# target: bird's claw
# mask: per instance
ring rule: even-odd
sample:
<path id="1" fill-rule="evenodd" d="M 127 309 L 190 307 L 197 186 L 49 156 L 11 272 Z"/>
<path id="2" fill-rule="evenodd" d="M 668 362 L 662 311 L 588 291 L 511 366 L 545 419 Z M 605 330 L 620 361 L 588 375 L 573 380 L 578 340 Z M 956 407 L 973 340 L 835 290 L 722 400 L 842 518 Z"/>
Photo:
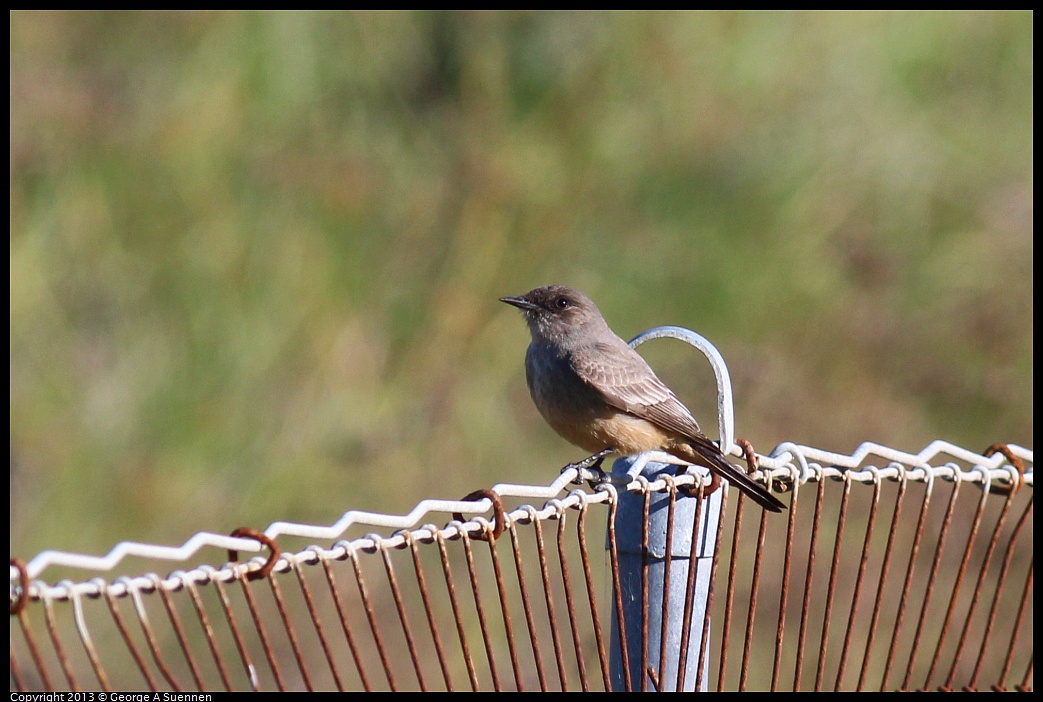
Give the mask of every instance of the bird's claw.
<path id="1" fill-rule="evenodd" d="M 585 480 L 591 487 L 605 481 L 605 474 L 601 467 L 606 457 L 612 453 L 614 449 L 605 449 L 601 451 L 575 463 L 571 463 L 562 468 L 560 472 L 563 473 L 570 470 L 576 470 L 576 476 L 572 481 L 573 484 L 582 484 Z"/>

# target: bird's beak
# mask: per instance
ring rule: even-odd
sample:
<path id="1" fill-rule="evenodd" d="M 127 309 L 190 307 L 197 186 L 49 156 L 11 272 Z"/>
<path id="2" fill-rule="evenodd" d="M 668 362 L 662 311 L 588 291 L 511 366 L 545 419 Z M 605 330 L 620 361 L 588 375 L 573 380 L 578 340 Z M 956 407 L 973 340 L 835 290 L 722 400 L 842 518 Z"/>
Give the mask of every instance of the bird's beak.
<path id="1" fill-rule="evenodd" d="M 509 296 L 500 298 L 500 301 L 522 309 L 523 311 L 534 310 L 538 308 L 538 306 L 527 299 L 519 296 Z"/>

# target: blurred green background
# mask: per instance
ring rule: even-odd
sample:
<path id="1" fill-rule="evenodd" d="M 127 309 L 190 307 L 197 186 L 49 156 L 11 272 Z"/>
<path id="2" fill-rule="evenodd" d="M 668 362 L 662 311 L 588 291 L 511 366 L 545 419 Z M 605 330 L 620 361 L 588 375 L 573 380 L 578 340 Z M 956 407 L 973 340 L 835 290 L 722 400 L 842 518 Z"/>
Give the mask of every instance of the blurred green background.
<path id="1" fill-rule="evenodd" d="M 1032 16 L 1029 12 L 899 13 L 13 12 L 11 20 L 11 553 L 28 559 L 45 547 L 102 554 L 124 539 L 179 544 L 200 528 L 220 532 L 287 519 L 329 524 L 350 508 L 407 513 L 423 497 L 455 498 L 498 482 L 550 482 L 562 465 L 583 455 L 544 426 L 524 389 L 523 354 L 529 337 L 519 314 L 496 299 L 551 282 L 571 283 L 591 295 L 623 338 L 664 323 L 691 327 L 715 342 L 729 363 L 736 391 L 737 432 L 765 453 L 784 440 L 845 452 L 871 440 L 915 452 L 937 438 L 979 450 L 998 440 L 1032 446 Z M 678 342 L 656 341 L 641 350 L 716 437 L 712 381 L 702 357 Z"/>

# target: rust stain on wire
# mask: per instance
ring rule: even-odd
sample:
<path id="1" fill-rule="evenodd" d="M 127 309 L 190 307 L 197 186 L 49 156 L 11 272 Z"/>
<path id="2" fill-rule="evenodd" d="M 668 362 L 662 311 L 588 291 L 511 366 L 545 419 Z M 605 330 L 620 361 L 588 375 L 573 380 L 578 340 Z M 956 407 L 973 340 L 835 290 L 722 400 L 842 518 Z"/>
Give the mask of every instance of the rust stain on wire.
<path id="1" fill-rule="evenodd" d="M 745 691 L 747 687 L 749 668 L 754 641 L 754 630 L 760 585 L 760 579 L 763 560 L 769 513 L 765 510 L 760 510 L 761 515 L 754 560 L 754 568 L 751 583 L 747 620 L 742 659 L 740 669 L 740 678 L 739 691 Z M 746 496 L 741 495 L 740 501 Z"/>
<path id="2" fill-rule="evenodd" d="M 38 675 L 45 689 L 54 689 L 46 668 L 41 657 L 40 651 L 28 622 L 26 612 L 23 610 L 17 613 L 20 629 L 29 649 L 30 655 Z M 12 665 L 15 664 L 16 658 L 12 647 L 11 654 Z M 20 686 L 20 690 L 29 690 L 28 685 L 24 683 Z"/>
<path id="3" fill-rule="evenodd" d="M 281 692 L 289 691 L 276 655 L 270 641 L 267 629 L 264 624 L 265 619 L 260 612 L 249 583 L 250 577 L 245 574 L 237 580 L 241 586 L 241 590 L 263 650 L 270 669 L 275 679 L 277 687 Z M 256 678 L 256 671 L 252 669 L 248 671 L 252 678 Z"/>
<path id="4" fill-rule="evenodd" d="M 640 648 L 642 652 L 641 664 L 642 676 L 641 692 L 646 692 L 650 674 L 654 676 L 655 672 L 650 668 L 648 659 L 649 619 L 649 569 L 650 565 L 649 536 L 651 493 L 647 486 L 647 480 L 639 475 L 639 480 L 643 487 L 642 542 L 642 605 Z"/>
<path id="5" fill-rule="evenodd" d="M 324 553 L 319 553 L 319 557 L 334 606 L 354 664 L 362 686 L 365 691 L 370 692 L 373 688 L 366 671 L 366 668 L 362 661 L 356 637 L 351 628 L 344 601 L 336 584 L 333 569 L 328 557 Z M 347 553 L 350 547 L 344 546 L 345 553 Z"/>
<path id="6" fill-rule="evenodd" d="M 257 529 L 249 527 L 240 527 L 232 532 L 230 536 L 237 537 L 252 538 L 262 543 L 269 548 L 269 556 L 265 563 L 257 571 L 246 571 L 245 579 L 251 581 L 268 577 L 281 555 L 281 550 L 276 541 Z M 238 555 L 237 551 L 229 549 L 229 561 L 238 561 Z"/>
<path id="7" fill-rule="evenodd" d="M 126 646 L 139 670 L 142 674 L 150 690 L 158 691 L 157 683 L 143 657 L 131 638 L 115 598 L 110 590 L 106 589 L 104 595 L 113 619 Z M 94 660 L 94 654 L 91 659 Z"/>
<path id="8" fill-rule="evenodd" d="M 221 655 L 220 655 L 213 628 L 206 614 L 204 606 L 196 585 L 188 574 L 182 574 L 180 579 L 183 587 L 188 592 L 201 627 L 205 636 L 210 651 L 218 671 L 225 690 L 231 692 L 232 686 L 227 668 Z"/>
<path id="9" fill-rule="evenodd" d="M 707 600 L 706 613 L 712 612 L 714 600 L 716 576 L 718 570 L 720 551 L 720 546 L 723 537 L 727 504 L 728 500 L 727 492 L 721 496 L 720 513 L 715 541 L 716 546 L 714 550 L 711 566 L 711 572 Z M 708 662 L 710 658 L 709 649 L 709 640 L 711 616 L 704 617 L 700 646 L 703 658 Z M 697 669 L 695 690 L 702 690 L 704 671 L 707 667 L 700 662 Z M 721 656 L 725 655 L 722 650 Z"/>
<path id="10" fill-rule="evenodd" d="M 870 553 L 872 540 L 880 499 L 882 485 L 878 471 L 874 469 L 873 493 L 859 563 L 844 640 L 834 686 L 834 691 L 842 691 L 842 684 L 852 640 L 852 635 L 856 625 L 863 584 Z M 851 485 L 845 485 L 845 502 Z"/>
<path id="11" fill-rule="evenodd" d="M 754 624 L 763 544 L 766 533 L 766 512 L 762 517 L 754 554 L 754 567 L 750 591 L 750 600 L 747 612 L 746 628 L 743 643 L 743 651 L 740 665 L 739 692 L 746 689 L 751 642 Z M 737 504 L 733 546 L 733 563 L 738 552 L 739 538 L 741 531 L 743 508 L 746 501 L 744 494 L 740 493 Z M 739 444 L 743 451 L 747 466 L 747 472 L 751 473 L 759 469 L 757 457 L 750 442 L 746 440 L 740 440 Z M 726 610 L 725 630 L 729 629 L 733 601 L 735 569 L 733 568 L 729 576 L 728 593 L 729 600 Z M 726 653 L 722 653 L 719 683 L 719 690 L 725 677 Z M 725 652 L 728 639 L 725 635 Z"/>
<path id="12" fill-rule="evenodd" d="M 599 662 L 601 668 L 603 683 L 606 690 L 611 689 L 609 660 L 604 641 L 601 622 L 598 612 L 597 599 L 593 577 L 591 572 L 589 555 L 586 543 L 586 530 L 585 521 L 587 514 L 588 502 L 582 501 L 577 522 L 577 537 L 580 550 L 586 588 L 586 596 L 589 604 Z"/>
<path id="13" fill-rule="evenodd" d="M 29 623 L 26 608 L 30 598 L 29 594 L 30 584 L 24 560 L 19 559 L 11 559 L 11 564 L 15 566 L 19 574 L 19 586 L 20 590 L 15 601 L 11 607 L 11 614 L 17 617 L 19 626 L 26 643 L 36 671 L 45 689 L 49 690 L 54 688 L 42 659 L 32 628 Z M 19 691 L 25 691 L 29 689 L 27 682 L 17 679 Z M 17 663 L 13 646 L 11 652 L 11 661 L 12 671 L 14 671 Z"/>
<path id="14" fill-rule="evenodd" d="M 578 620 L 575 605 L 573 599 L 573 590 L 567 563 L 565 538 L 566 512 L 557 504 L 558 512 L 557 545 L 561 575 L 569 621 L 582 691 L 586 692 L 590 691 L 583 652 Z"/>
<path id="15" fill-rule="evenodd" d="M 845 476 L 843 490 L 834 541 L 833 557 L 831 562 L 823 620 L 815 682 L 815 691 L 819 692 L 822 688 L 822 682 L 825 672 L 826 653 L 828 649 L 830 626 L 840 563 L 840 558 L 850 494 L 850 480 Z"/>
<path id="16" fill-rule="evenodd" d="M 910 689 L 910 684 L 917 655 L 920 650 L 920 642 L 924 633 L 924 629 L 934 590 L 934 584 L 938 574 L 946 540 L 952 520 L 959 492 L 960 483 L 958 479 L 953 486 L 949 501 L 935 548 L 934 558 L 929 573 L 922 604 L 920 608 L 920 615 L 914 637 L 908 663 L 901 687 L 904 691 Z M 925 681 L 924 688 L 928 687 Z"/>
<path id="17" fill-rule="evenodd" d="M 667 486 L 668 495 L 666 541 L 663 557 L 663 579 L 662 602 L 660 616 L 660 623 L 659 659 L 657 673 L 658 679 L 662 681 L 666 676 L 668 651 L 667 638 L 669 630 L 670 612 L 671 577 L 673 548 L 674 526 L 677 492 L 675 483 L 670 476 L 662 476 Z"/>
<path id="18" fill-rule="evenodd" d="M 513 522 L 507 527 L 510 535 L 521 600 L 535 665 L 540 688 L 542 692 L 548 691 L 547 681 L 531 601 L 524 575 L 523 554 L 519 539 L 517 524 Z M 529 523 L 538 519 L 530 514 Z"/>
<path id="19" fill-rule="evenodd" d="M 469 536 L 465 530 L 460 532 L 466 560 L 468 573 L 472 588 L 472 592 L 485 650 L 493 685 L 495 691 L 503 691 L 495 659 L 496 647 L 493 643 L 492 636 L 484 609 L 480 592 L 479 583 Z"/>
<path id="20" fill-rule="evenodd" d="M 899 531 L 894 525 L 900 522 L 902 507 L 907 485 L 906 474 L 902 469 L 899 479 L 899 485 L 895 500 L 895 504 L 891 520 L 892 526 L 889 530 L 880 571 L 873 611 L 871 616 L 864 655 L 856 690 L 863 691 L 868 673 L 869 665 L 875 636 L 882 610 L 883 602 L 886 591 L 885 587 L 896 538 Z"/>
<path id="21" fill-rule="evenodd" d="M 541 520 L 534 519 L 533 524 L 544 596 L 544 600 L 550 625 L 552 641 L 561 689 L 563 691 L 568 691 L 568 682 L 561 642 L 558 633 L 558 623 L 551 585 L 551 579 L 547 562 L 545 546 L 542 534 Z"/>
<path id="22" fill-rule="evenodd" d="M 999 677 L 1001 684 L 1008 679 L 1013 663 L 1013 657 L 1016 650 L 1020 633 L 1021 633 L 1027 606 L 1031 599 L 1034 570 L 1034 563 L 1030 563 L 1030 567 L 1026 575 L 1026 580 L 1016 619 L 1016 623 L 1013 630 L 1002 670 Z M 1028 679 L 1031 675 L 1033 659 L 1030 658 L 1021 687 L 1028 687 Z M 1026 509 L 1025 515 L 1029 513 L 1031 506 L 1031 502 Z"/>
<path id="23" fill-rule="evenodd" d="M 975 543 L 975 539 L 983 517 L 989 494 L 987 485 L 981 495 L 967 539 L 960 565 L 952 589 L 942 626 L 923 688 L 928 688 L 932 686 L 932 682 L 940 659 L 957 604 L 958 598 Z M 943 683 L 943 688 L 948 686 Z"/>
<path id="24" fill-rule="evenodd" d="M 1002 453 L 1018 474 L 1019 478 L 1017 481 L 1012 481 L 1009 486 L 996 485 L 990 487 L 993 494 L 1006 495 L 1011 492 L 1015 492 L 1021 487 L 1023 478 L 1026 471 L 1025 465 L 1019 456 L 1013 452 L 1007 444 L 1001 443 L 996 443 L 989 446 L 983 454 L 985 457 L 990 457 L 998 453 Z"/>
<path id="25" fill-rule="evenodd" d="M 688 559 L 688 566 L 682 624 L 681 643 L 677 656 L 677 668 L 674 691 L 683 691 L 686 680 L 689 649 L 697 570 L 699 561 L 699 538 L 704 500 L 707 494 L 703 489 L 703 482 L 700 475 L 698 482 L 698 491 L 692 490 L 686 491 L 687 496 L 697 499 L 693 521 L 693 529 L 690 540 L 690 547 Z M 705 657 L 705 649 L 700 647 L 700 660 Z M 694 689 L 699 690 L 698 686 Z"/>
<path id="26" fill-rule="evenodd" d="M 730 562 L 733 566 L 728 569 L 728 577 L 726 586 L 725 601 L 718 672 L 718 679 L 717 692 L 724 691 L 727 671 L 728 658 L 730 650 L 730 637 L 731 633 L 735 590 L 735 582 L 738 572 L 736 565 L 739 561 L 740 545 L 742 530 L 743 507 L 744 503 L 742 499 L 738 499 L 737 503 L 733 529 L 732 546 L 730 554 Z"/>
<path id="27" fill-rule="evenodd" d="M 909 591 L 913 583 L 912 578 L 927 519 L 928 509 L 930 500 L 932 484 L 928 483 L 925 490 L 906 571 L 898 608 L 897 615 L 884 669 L 883 682 L 881 686 L 882 691 L 890 688 L 889 682 L 899 639 L 902 629 Z"/>
<path id="28" fill-rule="evenodd" d="M 324 618 L 319 615 L 311 591 L 298 560 L 294 559 L 291 564 L 293 571 L 297 578 L 299 586 L 312 622 L 318 636 L 324 656 L 338 691 L 345 691 L 345 686 L 337 669 L 331 647 L 322 623 Z"/>
<path id="29" fill-rule="evenodd" d="M 411 553 L 414 566 L 414 570 L 424 609 L 440 669 L 448 692 L 454 691 L 453 685 L 441 640 L 435 620 L 429 593 L 421 564 L 417 541 L 413 535 L 407 532 L 404 536 Z"/>
<path id="30" fill-rule="evenodd" d="M 103 667 L 91 634 L 84 618 L 83 607 L 83 596 L 74 592 L 71 598 L 74 622 L 79 637 L 93 669 L 97 679 L 103 690 L 109 692 L 113 690 L 107 674 Z"/>
<path id="31" fill-rule="evenodd" d="M 252 690 L 259 692 L 260 688 L 256 668 L 247 650 L 243 636 L 232 609 L 231 603 L 224 585 L 220 580 L 215 580 L 214 584 L 225 618 L 229 625 L 229 629 L 233 635 L 235 645 Z"/>
<path id="32" fill-rule="evenodd" d="M 75 692 L 82 692 L 70 665 L 68 657 L 58 635 L 54 612 L 54 600 L 45 593 L 43 597 L 43 602 L 46 625 L 51 642 L 69 689 Z M 99 680 L 102 684 L 104 689 L 104 682 Z"/>
<path id="33" fill-rule="evenodd" d="M 461 500 L 464 501 L 477 501 L 483 499 L 489 499 L 493 506 L 494 518 L 494 525 L 490 532 L 483 532 L 480 538 L 484 539 L 489 538 L 494 540 L 499 538 L 506 526 L 507 518 L 502 498 L 498 493 L 490 489 L 481 489 L 471 492 Z M 465 520 L 462 515 L 458 513 L 454 513 L 454 519 L 461 522 Z"/>
<path id="34" fill-rule="evenodd" d="M 495 530 L 491 530 L 484 535 L 488 544 L 491 562 L 492 562 L 506 638 L 517 690 L 524 691 L 523 674 L 521 670 L 514 633 L 505 583 L 497 551 Z M 498 527 L 501 532 L 505 524 L 501 523 Z"/>
<path id="35" fill-rule="evenodd" d="M 811 529 L 811 540 L 808 551 L 808 561 L 806 574 L 804 582 L 804 595 L 798 632 L 797 655 L 794 677 L 794 690 L 800 690 L 808 622 L 810 614 L 814 567 L 818 538 L 821 531 L 821 516 L 825 495 L 826 482 L 824 475 L 819 475 Z"/>
<path id="36" fill-rule="evenodd" d="M 175 677 L 160 648 L 157 636 L 146 611 L 142 594 L 129 578 L 120 578 L 126 585 L 129 592 L 152 658 L 164 679 L 173 690 L 178 691 L 183 689 Z"/>
<path id="37" fill-rule="evenodd" d="M 799 493 L 799 484 L 794 483 L 793 492 L 788 512 L 787 525 L 779 603 L 778 625 L 775 640 L 774 655 L 770 688 L 773 692 L 778 690 L 778 684 L 781 673 L 784 635 L 790 584 L 792 559 L 797 516 L 799 505 L 798 497 Z"/>
<path id="38" fill-rule="evenodd" d="M 627 627 L 623 625 L 625 618 L 619 566 L 618 549 L 615 527 L 615 518 L 618 507 L 618 500 L 615 488 L 610 484 L 604 488 L 609 492 L 610 496 L 607 530 L 607 536 L 615 611 L 618 623 L 618 631 L 621 665 L 625 692 L 633 692 L 633 685 L 630 670 L 629 647 Z"/>
<path id="39" fill-rule="evenodd" d="M 388 583 L 393 598 L 414 670 L 415 675 L 421 691 L 428 691 L 423 674 L 418 651 L 407 615 L 405 606 L 390 557 L 390 552 L 386 544 L 380 543 L 377 548 L 381 554 L 384 565 Z"/>
<path id="40" fill-rule="evenodd" d="M 19 578 L 19 589 L 16 599 L 10 604 L 10 615 L 21 614 L 29 601 L 29 578 L 26 565 L 23 559 L 10 559 L 10 564 L 15 567 L 18 572 Z"/>
<path id="41" fill-rule="evenodd" d="M 993 535 L 990 540 L 983 558 L 978 578 L 972 592 L 972 597 L 960 636 L 956 651 L 953 655 L 952 665 L 943 687 L 948 689 L 953 686 L 958 666 L 966 646 L 970 626 L 980 599 L 986 589 L 986 575 L 997 545 L 1014 497 L 1015 491 L 1011 490 L 1008 494 L 993 530 Z M 988 640 L 990 631 L 986 629 L 983 636 L 982 647 L 983 651 Z"/>
<path id="42" fill-rule="evenodd" d="M 397 691 L 397 687 L 389 658 L 382 638 L 380 634 L 380 630 L 361 568 L 358 556 L 353 549 L 348 548 L 347 554 L 351 562 L 359 595 L 382 666 L 385 673 L 385 677 L 391 691 Z"/>
<path id="43" fill-rule="evenodd" d="M 206 686 L 196 658 L 192 652 L 183 626 L 172 599 L 171 593 L 161 586 L 159 575 L 152 574 L 150 578 L 154 592 L 158 592 L 178 642 L 179 646 L 188 666 L 197 690 L 206 690 Z"/>
<path id="44" fill-rule="evenodd" d="M 301 647 L 287 610 L 280 586 L 276 577 L 269 577 L 268 581 L 289 641 L 303 682 L 307 691 L 315 691 L 307 668 L 303 660 Z"/>
<path id="45" fill-rule="evenodd" d="M 445 544 L 445 538 L 439 531 L 432 528 L 434 532 L 444 576 L 448 595 L 459 640 L 472 691 L 477 692 L 479 688 L 477 676 L 466 633 L 466 626 L 456 592 L 447 550 Z"/>

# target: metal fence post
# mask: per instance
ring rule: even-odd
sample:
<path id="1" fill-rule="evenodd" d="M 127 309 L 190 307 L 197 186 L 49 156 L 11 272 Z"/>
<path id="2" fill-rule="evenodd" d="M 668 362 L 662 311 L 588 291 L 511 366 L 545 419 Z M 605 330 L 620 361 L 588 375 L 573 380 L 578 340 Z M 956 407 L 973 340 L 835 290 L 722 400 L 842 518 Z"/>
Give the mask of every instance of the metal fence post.
<path id="1" fill-rule="evenodd" d="M 704 499 L 697 529 L 695 523 L 698 500 L 675 490 L 671 521 L 671 491 L 651 493 L 649 497 L 647 527 L 645 517 L 645 494 L 620 490 L 615 527 L 630 679 L 634 690 L 675 691 L 683 677 L 682 690 L 695 691 L 698 676 L 701 691 L 708 689 L 709 661 L 700 648 L 707 607 L 712 561 L 723 492 L 722 488 Z M 613 607 L 611 676 L 614 691 L 626 690 L 620 644 L 620 625 Z M 639 474 L 649 481 L 676 475 L 678 466 L 648 462 Z M 636 469 L 634 457 L 616 460 L 613 468 L 614 482 L 624 482 L 632 467 Z M 683 640 L 690 575 L 692 576 L 690 615 L 687 620 L 687 646 Z M 680 657 L 686 649 L 684 669 L 679 671 Z M 665 616 L 667 623 L 665 635 L 661 624 Z M 703 668 L 702 676 L 697 675 L 700 664 Z M 642 547 L 647 538 L 647 551 Z"/>

